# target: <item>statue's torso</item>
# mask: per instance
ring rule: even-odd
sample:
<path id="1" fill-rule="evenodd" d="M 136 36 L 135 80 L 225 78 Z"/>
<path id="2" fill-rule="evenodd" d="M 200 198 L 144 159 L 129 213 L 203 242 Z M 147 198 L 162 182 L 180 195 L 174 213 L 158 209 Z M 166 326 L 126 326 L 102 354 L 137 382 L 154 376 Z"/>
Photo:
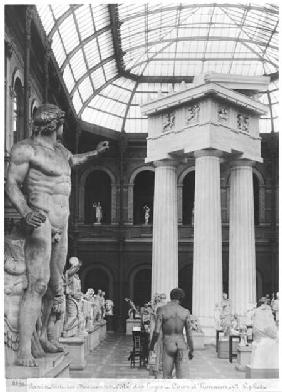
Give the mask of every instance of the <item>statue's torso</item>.
<path id="1" fill-rule="evenodd" d="M 26 196 L 28 204 L 32 207 L 46 212 L 52 224 L 58 227 L 58 223 L 65 223 L 69 214 L 69 197 L 71 189 L 71 168 L 69 162 L 70 153 L 63 146 L 58 143 L 54 146 L 54 149 L 48 148 L 38 144 L 34 140 L 28 143 L 32 146 L 34 153 L 29 163 L 29 170 L 24 182 L 24 192 Z"/>
<path id="2" fill-rule="evenodd" d="M 162 317 L 162 330 L 164 335 L 183 335 L 183 330 L 185 323 L 185 321 L 189 313 L 188 310 L 180 306 L 181 305 L 173 304 L 170 303 L 161 307 Z"/>

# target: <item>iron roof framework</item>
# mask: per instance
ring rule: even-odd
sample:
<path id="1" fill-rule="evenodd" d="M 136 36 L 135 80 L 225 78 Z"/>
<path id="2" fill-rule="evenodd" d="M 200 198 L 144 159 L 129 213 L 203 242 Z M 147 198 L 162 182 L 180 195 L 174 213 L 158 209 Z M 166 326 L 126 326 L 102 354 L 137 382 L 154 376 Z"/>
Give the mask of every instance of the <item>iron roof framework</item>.
<path id="1" fill-rule="evenodd" d="M 198 74 L 212 71 L 235 74 L 252 75 L 271 75 L 271 83 L 268 91 L 261 95 L 260 100 L 272 106 L 268 116 L 261 120 L 261 131 L 266 132 L 271 130 L 271 122 L 276 128 L 278 108 L 278 38 L 279 18 L 277 5 L 267 3 L 260 5 L 249 3 L 207 3 L 143 4 L 124 3 L 124 4 L 39 5 L 37 9 L 48 37 L 77 114 L 82 120 L 119 131 L 134 132 L 147 132 L 147 120 L 141 116 L 139 105 L 161 92 L 165 93 L 180 86 L 181 82 L 191 83 Z"/>

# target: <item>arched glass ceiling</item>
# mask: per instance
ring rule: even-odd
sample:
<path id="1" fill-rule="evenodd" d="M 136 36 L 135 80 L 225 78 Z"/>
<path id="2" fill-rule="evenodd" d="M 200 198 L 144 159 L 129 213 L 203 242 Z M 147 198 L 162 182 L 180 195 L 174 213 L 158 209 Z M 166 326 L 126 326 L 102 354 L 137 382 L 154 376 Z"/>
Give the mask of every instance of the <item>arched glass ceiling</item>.
<path id="1" fill-rule="evenodd" d="M 212 71 L 222 73 L 250 75 L 272 75 L 272 81 L 269 88 L 260 98 L 266 104 L 271 103 L 271 109 L 267 117 L 261 121 L 261 132 L 270 132 L 271 126 L 270 115 L 277 122 L 278 108 L 278 5 L 247 3 L 209 3 L 141 4 L 125 3 L 120 5 L 113 4 L 85 5 L 41 5 L 37 7 L 40 18 L 47 34 L 78 116 L 85 121 L 120 131 L 133 132 L 147 132 L 147 120 L 141 116 L 139 105 L 160 91 L 164 93 L 179 86 L 182 80 L 191 83 L 195 75 Z"/>

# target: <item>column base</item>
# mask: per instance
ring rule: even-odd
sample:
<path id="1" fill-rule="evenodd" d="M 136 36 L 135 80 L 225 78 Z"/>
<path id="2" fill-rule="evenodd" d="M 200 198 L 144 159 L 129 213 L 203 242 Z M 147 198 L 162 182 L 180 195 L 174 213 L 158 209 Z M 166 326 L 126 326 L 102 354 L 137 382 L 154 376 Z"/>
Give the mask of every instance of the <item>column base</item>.
<path id="1" fill-rule="evenodd" d="M 239 345 L 237 349 L 238 354 L 237 359 L 237 363 L 235 366 L 235 368 L 239 371 L 244 371 L 244 373 L 247 369 L 247 365 L 251 364 L 250 363 L 252 350 L 252 346 L 251 345 L 247 346 L 241 346 Z"/>
<path id="2" fill-rule="evenodd" d="M 216 343 L 216 330 L 214 320 L 213 318 L 203 317 L 197 317 L 199 321 L 200 326 L 204 334 L 204 344 L 211 344 L 215 345 Z"/>
<path id="3" fill-rule="evenodd" d="M 251 366 L 247 365 L 246 368 L 246 378 L 249 379 L 264 379 L 268 378 L 273 379 L 279 378 L 279 369 L 264 369 L 252 368 Z"/>

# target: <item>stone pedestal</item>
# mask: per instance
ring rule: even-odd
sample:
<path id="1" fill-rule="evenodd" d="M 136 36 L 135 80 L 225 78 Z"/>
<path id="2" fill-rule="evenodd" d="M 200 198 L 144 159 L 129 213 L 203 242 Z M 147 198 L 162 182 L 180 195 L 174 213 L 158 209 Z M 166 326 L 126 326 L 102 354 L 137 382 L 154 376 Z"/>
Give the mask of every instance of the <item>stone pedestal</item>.
<path id="1" fill-rule="evenodd" d="M 251 345 L 245 346 L 241 346 L 239 345 L 237 349 L 237 354 L 238 352 L 237 359 L 237 363 L 235 366 L 235 368 L 239 371 L 246 371 L 247 369 L 247 365 L 251 364 L 250 363 L 251 355 L 252 351 L 252 347 Z"/>
<path id="2" fill-rule="evenodd" d="M 194 350 L 204 350 L 205 348 L 205 337 L 203 333 L 200 333 L 192 331 L 192 338 L 193 342 Z"/>
<path id="3" fill-rule="evenodd" d="M 99 330 L 99 341 L 102 342 L 106 337 L 106 319 L 105 321 L 104 319 L 99 322 L 100 329 Z"/>
<path id="4" fill-rule="evenodd" d="M 222 291 L 222 243 L 221 220 L 220 183 L 220 152 L 213 150 L 202 150 L 195 153 L 196 162 L 195 165 L 195 196 L 194 219 L 194 249 L 193 272 L 193 314 L 198 318 L 205 335 L 205 343 L 215 343 L 215 337 L 214 314 L 215 304 L 220 302 Z"/>
<path id="5" fill-rule="evenodd" d="M 15 378 L 19 379 L 36 378 L 69 378 L 69 373 L 71 358 L 70 354 L 67 352 L 64 353 L 48 354 L 43 358 L 37 359 L 39 367 L 26 367 L 14 365 L 10 365 L 6 366 L 6 378 L 10 379 Z"/>
<path id="6" fill-rule="evenodd" d="M 274 379 L 279 378 L 279 369 L 260 369 L 252 368 L 251 366 L 247 365 L 246 368 L 246 378 L 249 379 L 268 379 L 266 378 Z"/>
<path id="7" fill-rule="evenodd" d="M 244 315 L 247 309 L 248 304 L 252 303 L 256 303 L 256 271 L 255 248 L 254 223 L 254 208 L 253 185 L 252 162 L 247 160 L 239 160 L 232 163 L 230 182 L 230 224 L 229 247 L 229 297 L 232 303 L 232 311 L 240 316 Z"/>
<path id="8" fill-rule="evenodd" d="M 132 331 L 134 327 L 141 327 L 141 320 L 139 319 L 127 319 L 126 322 L 126 335 L 132 335 Z"/>
<path id="9" fill-rule="evenodd" d="M 177 215 L 177 191 L 176 168 L 175 162 L 171 160 L 155 161 L 155 174 L 154 200 L 153 219 L 153 237 L 152 260 L 152 296 L 156 293 L 165 293 L 169 301 L 170 291 L 178 285 L 178 238 Z"/>
<path id="10" fill-rule="evenodd" d="M 99 335 L 99 329 L 100 329 L 99 325 L 94 325 L 94 327 L 92 330 L 88 331 L 88 344 L 89 350 L 90 352 L 94 350 L 94 348 L 98 346 L 100 342 Z"/>
<path id="11" fill-rule="evenodd" d="M 221 359 L 229 359 L 229 339 L 223 339 L 218 341 L 218 348 L 217 357 Z M 237 351 L 238 346 L 239 342 L 237 341 L 233 341 L 232 346 L 232 353 L 236 353 Z"/>
<path id="12" fill-rule="evenodd" d="M 85 350 L 86 346 L 85 336 L 78 336 L 76 337 L 62 337 L 61 336 L 60 341 L 64 346 L 65 350 L 69 352 L 70 356 L 70 370 L 82 370 L 85 368 L 86 364 L 86 359 L 85 361 L 86 354 Z"/>

